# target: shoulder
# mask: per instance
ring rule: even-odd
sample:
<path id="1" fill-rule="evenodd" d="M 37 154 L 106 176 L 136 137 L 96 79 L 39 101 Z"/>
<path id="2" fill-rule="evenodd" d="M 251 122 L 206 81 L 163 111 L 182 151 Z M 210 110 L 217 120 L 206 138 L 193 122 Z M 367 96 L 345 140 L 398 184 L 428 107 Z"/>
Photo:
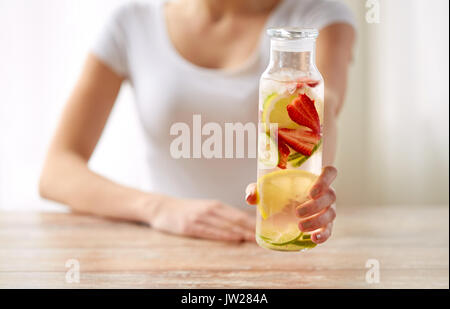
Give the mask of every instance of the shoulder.
<path id="1" fill-rule="evenodd" d="M 291 22 L 298 23 L 303 27 L 312 27 L 320 29 L 334 23 L 347 23 L 354 27 L 355 27 L 355 19 L 352 11 L 344 2 L 333 0 L 286 0 L 289 8 Z"/>
<path id="2" fill-rule="evenodd" d="M 130 75 L 129 60 L 128 58 L 135 45 L 142 37 L 147 38 L 145 31 L 153 26 L 152 21 L 155 20 L 154 15 L 157 9 L 158 0 L 148 0 L 146 1 L 130 1 L 116 7 L 112 11 L 105 23 L 104 23 L 91 47 L 91 52 L 116 72 L 120 75 L 126 77 Z"/>

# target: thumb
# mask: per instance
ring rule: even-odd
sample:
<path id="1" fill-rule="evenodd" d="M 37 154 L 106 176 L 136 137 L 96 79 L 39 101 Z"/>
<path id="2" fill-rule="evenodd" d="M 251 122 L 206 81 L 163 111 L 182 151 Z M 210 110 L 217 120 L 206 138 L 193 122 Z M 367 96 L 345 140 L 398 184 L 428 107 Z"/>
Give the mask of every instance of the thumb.
<path id="1" fill-rule="evenodd" d="M 257 194 L 256 183 L 252 183 L 248 185 L 245 191 L 246 192 L 246 196 L 245 197 L 246 201 L 249 205 L 253 205 L 257 204 Z"/>

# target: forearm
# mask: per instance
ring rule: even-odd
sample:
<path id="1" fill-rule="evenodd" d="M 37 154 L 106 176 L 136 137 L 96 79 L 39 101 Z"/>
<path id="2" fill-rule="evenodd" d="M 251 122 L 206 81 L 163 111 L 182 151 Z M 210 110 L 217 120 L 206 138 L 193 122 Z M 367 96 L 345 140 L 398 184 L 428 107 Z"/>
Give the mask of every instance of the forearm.
<path id="1" fill-rule="evenodd" d="M 333 165 L 334 163 L 336 153 L 337 141 L 337 113 L 338 99 L 330 94 L 325 96 L 324 122 L 324 136 L 323 157 L 322 161 L 324 166 Z"/>
<path id="2" fill-rule="evenodd" d="M 329 165 L 333 165 L 336 153 L 337 139 L 337 118 L 342 108 L 347 86 L 347 78 L 349 65 L 352 59 L 352 52 L 355 36 L 355 31 L 351 25 L 344 23 L 336 23 L 326 27 L 320 31 L 320 36 L 317 42 L 317 65 L 324 78 L 325 84 L 324 136 L 324 143 L 323 162 L 324 166 Z"/>
<path id="3" fill-rule="evenodd" d="M 156 194 L 152 194 L 144 192 L 115 183 L 89 170 L 85 161 L 76 154 L 68 153 L 49 155 L 41 177 L 39 189 L 42 197 L 68 205 L 75 211 L 101 216 L 132 221 L 143 222 L 149 223 L 153 214 L 162 202 L 165 197 Z"/>

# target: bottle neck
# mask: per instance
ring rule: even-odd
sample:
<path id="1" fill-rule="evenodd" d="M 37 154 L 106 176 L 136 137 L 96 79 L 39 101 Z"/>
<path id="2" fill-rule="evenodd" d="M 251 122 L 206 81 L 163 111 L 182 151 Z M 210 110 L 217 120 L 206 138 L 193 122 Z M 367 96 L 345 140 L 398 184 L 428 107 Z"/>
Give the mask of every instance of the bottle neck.
<path id="1" fill-rule="evenodd" d="M 285 41 L 271 40 L 270 66 L 274 69 L 287 68 L 305 72 L 308 72 L 316 70 L 315 61 L 315 40 L 308 39 L 308 40 Z"/>

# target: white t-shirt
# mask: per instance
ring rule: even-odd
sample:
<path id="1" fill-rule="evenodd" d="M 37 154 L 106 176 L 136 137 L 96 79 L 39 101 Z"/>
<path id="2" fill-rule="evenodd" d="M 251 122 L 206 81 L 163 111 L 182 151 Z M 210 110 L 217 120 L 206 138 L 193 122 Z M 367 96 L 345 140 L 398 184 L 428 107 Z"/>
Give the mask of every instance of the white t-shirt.
<path id="1" fill-rule="evenodd" d="M 170 145 L 176 136 L 170 135 L 170 127 L 177 122 L 185 122 L 191 129 L 191 142 L 193 138 L 192 133 L 193 114 L 201 115 L 202 126 L 208 122 L 217 122 L 223 129 L 225 123 L 257 123 L 258 111 L 258 91 L 259 77 L 267 66 L 269 58 L 270 41 L 263 30 L 258 50 L 240 67 L 231 71 L 203 68 L 189 62 L 177 52 L 168 36 L 163 10 L 164 0 L 133 2 L 120 7 L 111 18 L 94 44 L 92 52 L 115 71 L 128 79 L 132 86 L 139 116 L 146 134 L 148 174 L 154 186 L 152 191 L 179 197 L 217 199 L 237 207 L 244 207 L 244 191 L 247 184 L 256 180 L 257 163 L 255 158 L 211 159 L 203 158 L 173 159 L 170 152 Z M 269 18 L 264 28 L 286 26 L 313 27 L 319 29 L 334 23 L 342 22 L 354 25 L 352 12 L 340 2 L 321 0 L 284 0 L 278 5 Z"/>

